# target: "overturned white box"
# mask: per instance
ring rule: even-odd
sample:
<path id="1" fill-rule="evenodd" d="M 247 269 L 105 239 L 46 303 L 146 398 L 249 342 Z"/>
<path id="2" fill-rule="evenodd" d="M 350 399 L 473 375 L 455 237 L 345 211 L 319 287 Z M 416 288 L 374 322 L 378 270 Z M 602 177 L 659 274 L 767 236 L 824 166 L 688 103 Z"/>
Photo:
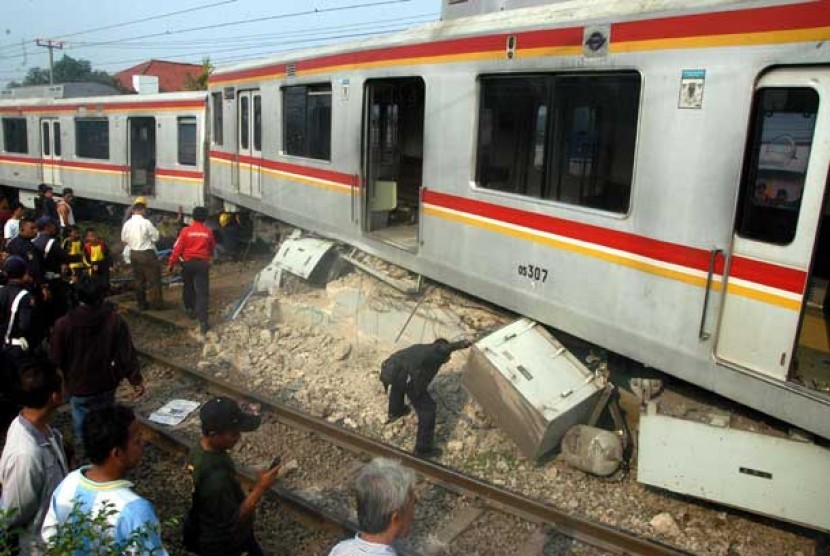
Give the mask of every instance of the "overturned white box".
<path id="1" fill-rule="evenodd" d="M 812 443 L 656 414 L 653 405 L 647 414 L 640 416 L 639 429 L 637 478 L 639 482 L 822 530 L 830 530 L 830 472 L 830 451 Z"/>
<path id="2" fill-rule="evenodd" d="M 605 380 L 588 369 L 539 324 L 527 319 L 520 319 L 477 342 L 472 348 L 463 378 L 463 384 L 499 428 L 505 431 L 528 458 L 537 459 L 555 449 L 569 428 L 587 421 L 605 385 Z"/>

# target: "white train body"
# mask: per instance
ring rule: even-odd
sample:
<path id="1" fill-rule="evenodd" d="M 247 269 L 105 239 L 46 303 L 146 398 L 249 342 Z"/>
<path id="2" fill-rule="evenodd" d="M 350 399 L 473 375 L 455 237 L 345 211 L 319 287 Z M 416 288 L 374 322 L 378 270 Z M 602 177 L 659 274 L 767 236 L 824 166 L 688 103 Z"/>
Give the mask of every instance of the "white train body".
<path id="1" fill-rule="evenodd" d="M 821 218 L 830 154 L 830 2 L 730 2 L 680 3 L 582 0 L 474 16 L 478 3 L 451 3 L 446 20 L 380 39 L 301 52 L 222 69 L 211 77 L 209 102 L 213 128 L 210 156 L 211 192 L 225 201 L 345 241 L 414 271 L 576 335 L 830 439 L 830 396 L 790 381 Z"/>
<path id="2" fill-rule="evenodd" d="M 129 205 L 137 195 L 145 196 L 153 208 L 175 212 L 180 205 L 187 211 L 204 202 L 205 93 L 194 92 L 150 95 L 52 99 L 12 99 L 0 101 L 0 121 L 3 127 L 0 137 L 0 184 L 34 191 L 39 183 L 52 184 L 58 194 L 63 187 L 71 187 L 79 197 Z"/>

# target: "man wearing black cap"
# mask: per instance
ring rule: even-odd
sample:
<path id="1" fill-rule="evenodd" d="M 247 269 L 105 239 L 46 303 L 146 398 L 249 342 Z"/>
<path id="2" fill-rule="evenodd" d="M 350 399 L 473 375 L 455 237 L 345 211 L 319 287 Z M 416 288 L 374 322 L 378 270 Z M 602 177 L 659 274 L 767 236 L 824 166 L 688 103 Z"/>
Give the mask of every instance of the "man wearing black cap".
<path id="1" fill-rule="evenodd" d="M 185 547 L 201 556 L 238 556 L 246 552 L 249 556 L 259 556 L 263 553 L 254 535 L 253 525 L 255 509 L 266 492 L 276 480 L 279 470 L 278 465 L 262 472 L 252 490 L 245 495 L 236 477 L 235 465 L 228 452 L 239 442 L 241 432 L 251 432 L 260 426 L 260 417 L 243 411 L 235 401 L 224 397 L 216 397 L 205 403 L 200 410 L 202 436 L 198 444 L 191 450 L 188 466 L 192 474 L 194 489 L 191 508 L 185 523 Z"/>
<path id="2" fill-rule="evenodd" d="M 0 288 L 0 335 L 2 335 L 2 349 L 10 367 L 16 368 L 18 363 L 31 351 L 36 348 L 42 338 L 39 334 L 36 309 L 38 304 L 31 290 L 32 280 L 25 261 L 18 256 L 9 256 L 5 262 L 3 269 L 7 277 L 7 284 Z"/>

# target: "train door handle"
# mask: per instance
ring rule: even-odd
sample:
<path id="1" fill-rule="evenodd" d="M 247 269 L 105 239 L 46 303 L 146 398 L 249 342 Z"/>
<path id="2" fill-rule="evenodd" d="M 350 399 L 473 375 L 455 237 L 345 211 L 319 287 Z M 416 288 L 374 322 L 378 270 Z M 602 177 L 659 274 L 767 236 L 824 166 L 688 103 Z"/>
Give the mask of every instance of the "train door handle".
<path id="1" fill-rule="evenodd" d="M 706 319 L 712 283 L 718 256 L 723 253 L 722 249 L 715 248 L 710 251 L 709 267 L 705 286 L 704 299 L 699 329 L 699 340 L 704 341 L 708 340 L 710 337 L 710 333 L 705 330 L 706 326 Z"/>

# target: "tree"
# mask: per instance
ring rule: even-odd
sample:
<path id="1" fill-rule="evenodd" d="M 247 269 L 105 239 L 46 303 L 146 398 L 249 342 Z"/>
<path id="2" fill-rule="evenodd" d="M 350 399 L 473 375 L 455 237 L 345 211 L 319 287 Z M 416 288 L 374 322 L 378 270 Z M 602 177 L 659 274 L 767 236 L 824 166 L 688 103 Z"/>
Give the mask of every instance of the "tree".
<path id="1" fill-rule="evenodd" d="M 115 86 L 116 81 L 109 73 L 99 70 L 93 70 L 91 64 L 88 60 L 76 59 L 65 54 L 60 60 L 54 63 L 54 84 L 62 83 L 95 82 Z M 42 85 L 49 84 L 49 68 L 31 67 L 22 83 L 22 86 Z"/>
<path id="2" fill-rule="evenodd" d="M 192 91 L 207 90 L 208 86 L 208 80 L 214 69 L 209 57 L 204 57 L 202 64 L 202 68 L 198 76 L 194 78 L 192 75 L 188 73 L 185 78 L 184 86 L 185 90 Z"/>

